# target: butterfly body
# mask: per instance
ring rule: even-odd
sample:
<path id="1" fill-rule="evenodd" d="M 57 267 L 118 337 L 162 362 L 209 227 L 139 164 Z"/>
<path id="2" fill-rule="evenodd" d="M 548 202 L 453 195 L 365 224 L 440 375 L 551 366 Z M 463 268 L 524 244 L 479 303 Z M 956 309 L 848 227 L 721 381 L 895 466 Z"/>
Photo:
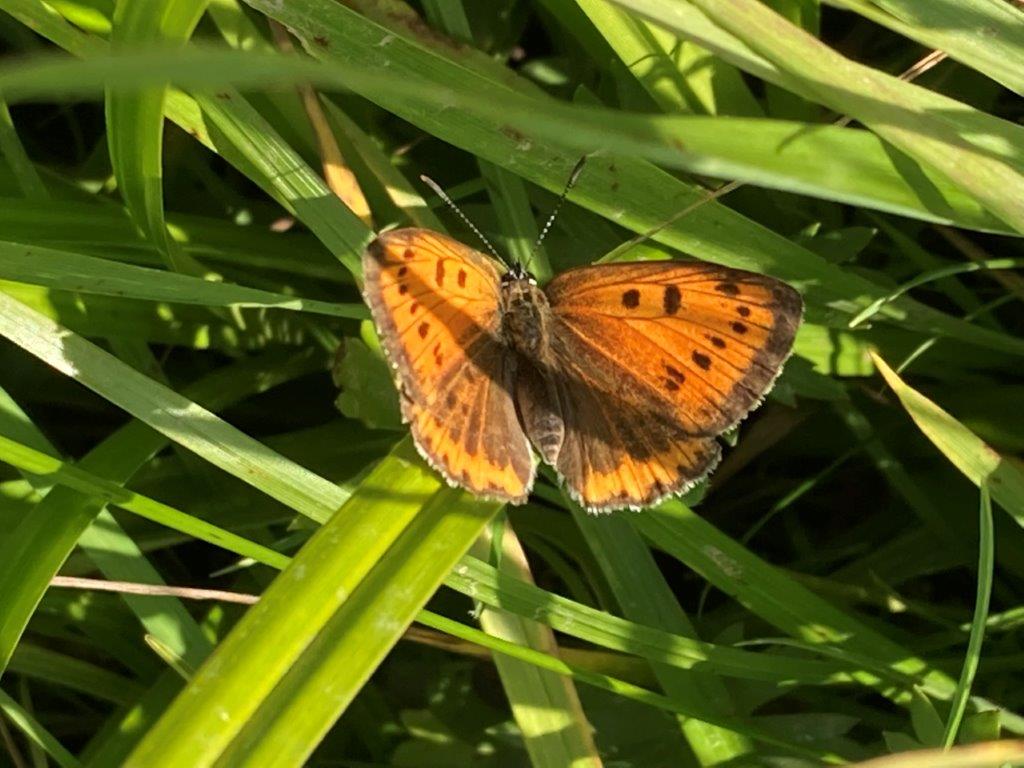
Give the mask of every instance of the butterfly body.
<path id="1" fill-rule="evenodd" d="M 714 467 L 721 452 L 715 438 L 759 403 L 788 356 L 803 307 L 798 293 L 774 278 L 703 263 L 654 262 L 587 266 L 558 275 L 544 290 L 520 268 L 505 269 L 491 258 L 445 236 L 422 229 L 404 229 L 382 234 L 364 253 L 365 294 L 400 392 L 403 416 L 422 455 L 449 481 L 481 496 L 519 503 L 526 500 L 536 474 L 531 447 L 558 472 L 570 494 L 590 511 L 643 507 L 691 486 Z"/>

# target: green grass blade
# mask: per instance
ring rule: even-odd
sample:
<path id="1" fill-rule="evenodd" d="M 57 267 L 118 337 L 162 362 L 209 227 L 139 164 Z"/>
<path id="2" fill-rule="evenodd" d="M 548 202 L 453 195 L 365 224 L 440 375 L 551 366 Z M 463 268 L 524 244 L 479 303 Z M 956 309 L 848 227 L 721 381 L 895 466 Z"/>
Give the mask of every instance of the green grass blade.
<path id="1" fill-rule="evenodd" d="M 944 731 L 943 746 L 948 749 L 954 744 L 965 712 L 979 664 L 986 625 L 988 621 L 994 569 L 994 532 L 990 497 L 987 484 L 983 483 L 980 488 L 979 558 L 975 607 L 963 666 Z"/>
<path id="2" fill-rule="evenodd" d="M 217 307 L 262 307 L 312 313 L 341 318 L 364 319 L 369 315 L 363 304 L 342 304 L 306 299 L 164 271 L 129 265 L 76 253 L 0 241 L 0 278 L 50 287 L 56 289 L 120 297 Z"/>
<path id="3" fill-rule="evenodd" d="M 82 764 L 27 711 L 14 699 L 5 692 L 0 689 L 0 712 L 32 743 L 36 745 L 54 760 L 62 768 L 77 768 Z"/>
<path id="4" fill-rule="evenodd" d="M 345 500 L 345 494 L 335 485 L 289 461 L 219 419 L 206 409 L 155 382 L 82 338 L 68 332 L 52 321 L 0 292 L 0 333 L 64 374 L 92 389 L 171 439 L 198 454 L 211 463 L 237 476 L 300 513 L 322 523 Z"/>
<path id="5" fill-rule="evenodd" d="M 626 519 L 618 517 L 600 521 L 573 506 L 573 515 L 596 558 L 626 618 L 639 624 L 658 628 L 679 636 L 694 637 L 695 630 L 656 565 L 649 549 Z M 665 692 L 681 703 L 691 703 L 723 715 L 731 714 L 735 706 L 722 682 L 712 674 L 704 673 L 696 669 L 683 670 L 654 662 L 651 667 Z M 679 724 L 702 765 L 712 765 L 736 758 L 751 751 L 751 743 L 740 734 L 689 718 Z"/>
<path id="6" fill-rule="evenodd" d="M 806 95 L 842 114 L 856 118 L 903 152 L 946 177 L 1019 232 L 1024 231 L 1024 167 L 998 156 L 964 138 L 969 124 L 952 116 L 931 114 L 932 99 L 918 87 L 845 58 L 756 0 L 743 0 L 725 5 L 707 0 L 694 0 L 693 4 L 711 20 L 778 67 Z M 646 9 L 658 5 L 667 6 L 664 0 L 613 0 L 621 6 Z"/>
<path id="7" fill-rule="evenodd" d="M 498 653 L 493 659 L 533 766 L 601 766 L 601 761 L 593 740 L 592 727 L 587 719 L 575 687 L 571 679 L 548 672 L 536 666 Z M 479 623 L 487 634 L 556 658 L 559 654 L 559 647 L 550 628 L 531 619 L 492 607 L 482 607 L 479 613 Z M 506 573 L 516 573 L 520 579 L 532 580 L 525 553 L 515 533 L 503 520 L 492 539 L 490 531 L 484 533 L 474 547 L 474 551 L 485 556 L 489 549 L 498 549 L 498 569 Z"/>
<path id="8" fill-rule="evenodd" d="M 995 0 L 962 0 L 954 4 L 936 4 L 923 13 L 920 5 L 910 0 L 828 0 L 833 4 L 858 13 L 875 22 L 931 48 L 940 50 L 967 66 L 983 73 L 1020 95 L 1024 95 L 1024 73 L 1019 65 L 1024 56 L 1024 20 L 1018 7 Z"/>
<path id="9" fill-rule="evenodd" d="M 852 678 L 844 669 L 832 662 L 792 658 L 779 655 L 769 657 L 749 651 L 711 644 L 618 617 L 543 590 L 505 575 L 483 562 L 467 556 L 445 582 L 447 586 L 479 601 L 524 616 L 534 618 L 564 633 L 607 648 L 639 655 L 651 661 L 686 670 L 704 668 L 716 675 L 768 681 L 782 685 L 797 683 L 816 685 L 850 683 Z"/>
<path id="10" fill-rule="evenodd" d="M 103 503 L 65 488 L 54 488 L 20 522 L 16 530 L 0 541 L 0 604 L 5 608 L 0 614 L 0 669 L 5 667 L 30 617 L 49 583 L 94 518 L 103 508 Z M 295 355 L 290 359 L 279 354 L 268 355 L 223 368 L 185 389 L 185 393 L 215 409 L 310 371 L 315 361 L 307 355 Z M 167 439 L 137 420 L 118 430 L 81 460 L 79 467 L 123 482 L 166 444 Z M 202 657 L 208 643 L 194 624 L 183 622 L 176 627 L 183 637 L 175 649 L 185 658 Z M 33 445 L 38 451 L 44 446 Z"/>
<path id="11" fill-rule="evenodd" d="M 251 557 L 283 568 L 288 559 L 271 549 L 255 544 L 244 538 L 174 509 L 164 504 L 124 489 L 116 483 L 60 461 L 0 435 L 0 460 L 20 469 L 126 510 L 157 523 L 170 527 L 217 546 L 221 546 L 244 557 Z"/>
<path id="12" fill-rule="evenodd" d="M 653 543 L 678 559 L 749 610 L 795 638 L 815 644 L 831 645 L 866 658 L 898 675 L 908 675 L 921 680 L 924 687 L 935 696 L 950 698 L 954 688 L 953 681 L 910 651 L 818 596 L 718 531 L 679 501 L 671 501 L 633 520 L 639 530 Z M 870 677 L 854 674 L 868 684 L 874 684 Z"/>
<path id="13" fill-rule="evenodd" d="M 163 137 L 164 105 L 167 89 L 163 84 L 133 93 L 109 89 L 106 98 L 106 121 L 109 152 L 121 194 L 139 226 L 164 255 L 171 270 L 202 274 L 202 267 L 187 258 L 167 232 L 164 216 L 163 183 Z M 115 6 L 111 36 L 113 46 L 122 48 L 187 42 L 205 9 L 208 0 L 120 0 Z"/>
<path id="14" fill-rule="evenodd" d="M 637 80 L 666 113 L 722 114 L 759 117 L 763 111 L 736 69 L 686 40 L 681 40 L 663 29 L 633 17 L 610 4 L 599 0 L 576 0 L 578 4 Z"/>
<path id="15" fill-rule="evenodd" d="M 874 358 L 877 367 L 908 413 L 928 439 L 973 483 L 979 487 L 986 484 L 992 497 L 1019 525 L 1024 526 L 1024 472 L 1017 463 L 1000 455 L 970 430 L 936 404 L 909 386 L 876 354 Z"/>
<path id="16" fill-rule="evenodd" d="M 440 509 L 454 500 L 444 493 L 441 503 L 427 504 L 441 483 L 418 459 L 407 440 L 367 476 L 345 506 L 311 539 L 253 609 L 248 612 L 136 751 L 128 765 L 210 765 L 228 750 L 269 748 L 289 742 L 288 754 L 311 751 L 324 730 L 354 696 L 383 655 L 433 591 L 433 580 L 444 578 L 445 546 L 459 555 L 476 536 L 494 506 L 457 502 L 448 516 Z M 435 565 L 415 559 L 425 581 L 407 589 L 402 581 L 393 581 L 396 571 L 407 577 L 402 557 L 392 556 L 393 547 L 410 553 L 436 532 L 453 526 L 461 536 L 428 548 Z M 277 733 L 278 741 L 264 741 L 273 710 L 263 708 L 276 699 L 276 707 L 306 706 L 308 717 L 278 720 L 294 730 L 290 735 Z M 301 688 L 328 668 L 335 682 L 334 695 L 324 697 L 322 687 L 316 689 L 317 704 Z M 357 621 L 376 622 L 376 634 L 365 642 L 353 629 Z M 340 678 L 332 648 L 343 648 L 349 653 L 346 676 Z M 317 638 L 330 636 L 328 647 L 321 647 Z M 391 594 L 393 589 L 405 589 L 404 599 Z M 275 644 L 264 643 L 265 637 L 276 637 Z M 228 712 L 227 723 L 217 713 Z"/>

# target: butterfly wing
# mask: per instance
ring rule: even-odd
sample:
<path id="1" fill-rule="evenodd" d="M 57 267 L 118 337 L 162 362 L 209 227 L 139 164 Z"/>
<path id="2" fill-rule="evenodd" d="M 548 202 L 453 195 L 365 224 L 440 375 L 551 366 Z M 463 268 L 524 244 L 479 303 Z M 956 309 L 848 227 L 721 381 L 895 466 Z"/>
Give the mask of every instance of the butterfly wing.
<path id="1" fill-rule="evenodd" d="M 583 505 L 594 510 L 646 505 L 691 486 L 714 466 L 720 452 L 713 438 L 734 425 L 763 399 L 790 352 L 802 312 L 802 299 L 793 288 L 768 276 L 702 263 L 647 262 L 584 267 L 561 274 L 546 289 L 554 317 L 551 334 L 560 402 L 551 406 L 560 410 L 565 422 L 565 438 L 555 466 Z"/>
<path id="2" fill-rule="evenodd" d="M 506 348 L 500 341 L 499 289 L 501 272 L 491 259 L 446 236 L 423 229 L 403 229 L 381 234 L 363 255 L 364 293 L 399 388 L 403 419 L 411 425 L 412 436 L 422 456 L 450 482 L 481 496 L 518 503 L 524 502 L 534 479 L 534 465 L 528 441 L 520 426 L 512 396 L 514 370 Z"/>

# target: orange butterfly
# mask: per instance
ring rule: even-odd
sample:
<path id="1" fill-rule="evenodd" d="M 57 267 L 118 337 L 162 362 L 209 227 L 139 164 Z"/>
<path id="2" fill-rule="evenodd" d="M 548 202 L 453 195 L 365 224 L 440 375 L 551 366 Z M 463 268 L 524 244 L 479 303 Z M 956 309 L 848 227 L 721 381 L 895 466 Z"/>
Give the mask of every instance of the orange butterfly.
<path id="1" fill-rule="evenodd" d="M 585 266 L 558 275 L 543 291 L 519 265 L 507 269 L 488 256 L 446 236 L 424 229 L 403 229 L 381 234 L 363 254 L 364 294 L 397 380 L 402 412 L 420 452 L 447 481 L 480 496 L 518 504 L 526 501 L 537 472 L 530 444 L 561 477 L 572 497 L 591 512 L 643 507 L 687 489 L 713 469 L 721 455 L 716 437 L 737 423 L 764 398 L 790 352 L 802 312 L 802 297 L 787 284 L 763 275 L 705 263 L 645 262 Z"/>

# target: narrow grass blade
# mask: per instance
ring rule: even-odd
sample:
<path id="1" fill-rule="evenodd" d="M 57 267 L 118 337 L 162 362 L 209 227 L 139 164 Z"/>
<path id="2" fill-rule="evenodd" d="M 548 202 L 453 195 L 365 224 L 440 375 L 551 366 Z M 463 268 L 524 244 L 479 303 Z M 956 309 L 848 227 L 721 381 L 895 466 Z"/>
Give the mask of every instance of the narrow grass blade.
<path id="1" fill-rule="evenodd" d="M 987 484 L 983 483 L 980 488 L 979 556 L 975 608 L 970 630 L 969 640 L 960 677 L 945 727 L 942 745 L 948 749 L 953 745 L 959 732 L 981 656 L 981 649 L 988 620 L 994 570 L 994 532 L 990 497 Z"/>
<path id="2" fill-rule="evenodd" d="M 94 345 L 5 295 L 0 292 L 0 333 L 61 372 L 100 394 L 165 435 L 219 467 L 241 478 L 300 513 L 322 523 L 344 501 L 345 495 L 341 489 L 306 469 L 292 463 L 219 419 L 206 409 L 155 382 Z"/>
<path id="3" fill-rule="evenodd" d="M 0 278 L 65 290 L 119 297 L 219 307 L 262 307 L 312 313 L 341 318 L 364 319 L 369 315 L 363 304 L 342 304 L 306 299 L 170 272 L 129 265 L 76 253 L 0 241 Z"/>
<path id="4" fill-rule="evenodd" d="M 0 671 L 4 668 L 28 621 L 50 581 L 75 546 L 83 532 L 103 509 L 103 503 L 65 488 L 54 488 L 20 522 L 16 530 L 0 541 L 0 605 L 6 606 L 0 614 Z M 287 357 L 274 353 L 223 368 L 184 390 L 186 394 L 216 409 L 312 370 L 316 361 L 306 354 Z M 79 464 L 80 468 L 123 482 L 167 443 L 167 439 L 137 420 L 120 429 L 86 455 Z M 180 644 L 175 648 L 185 657 L 202 656 L 208 643 L 194 623 L 181 622 L 178 626 Z"/>
<path id="5" fill-rule="evenodd" d="M 850 683 L 853 677 L 844 668 L 832 662 L 776 655 L 768 656 L 745 650 L 715 645 L 618 617 L 543 590 L 499 572 L 476 558 L 466 557 L 446 580 L 446 585 L 481 602 L 542 622 L 564 633 L 607 648 L 639 655 L 649 660 L 685 670 L 704 669 L 717 675 L 773 682 L 782 685 L 796 683 L 814 685 Z M 878 683 L 879 676 L 865 673 L 865 679 Z M 894 674 L 888 679 L 895 683 L 900 677 Z"/>
<path id="6" fill-rule="evenodd" d="M 1020 525 L 1024 526 L 1024 470 L 1015 462 L 1002 456 L 961 423 L 933 402 L 906 384 L 878 355 L 874 353 L 875 364 L 913 420 L 935 446 L 976 486 L 987 485 L 993 499 Z"/>
<path id="7" fill-rule="evenodd" d="M 242 537 L 183 513 L 157 501 L 124 489 L 116 483 L 95 476 L 90 473 L 39 452 L 0 435 L 0 460 L 27 472 L 37 475 L 141 516 L 152 521 L 175 529 L 216 546 L 221 546 L 244 557 L 251 557 L 283 568 L 288 559 L 271 549 L 255 544 Z"/>
<path id="8" fill-rule="evenodd" d="M 0 689 L 0 712 L 32 743 L 36 745 L 54 760 L 62 768 L 76 768 L 80 765 L 79 761 L 28 712 L 14 699 L 5 692 Z"/>
<path id="9" fill-rule="evenodd" d="M 551 673 L 535 666 L 498 653 L 494 661 L 533 766 L 572 766 L 598 768 L 602 763 L 593 739 L 592 728 L 582 708 L 577 691 L 571 679 Z M 492 607 L 480 610 L 479 623 L 488 634 L 555 658 L 560 658 L 559 647 L 550 628 L 531 619 Z M 499 551 L 498 569 L 507 573 L 515 573 L 521 581 L 533 581 L 526 555 L 513 530 L 504 521 L 497 531 L 496 541 L 492 541 L 488 532 L 484 533 L 473 549 L 481 554 L 490 547 Z"/>
<path id="10" fill-rule="evenodd" d="M 968 193 L 1019 232 L 1024 232 L 1024 167 L 1016 162 L 996 156 L 964 136 L 969 126 L 954 113 L 947 115 L 934 114 L 934 100 L 921 88 L 855 62 L 839 54 L 756 0 L 743 0 L 726 4 L 703 0 L 692 2 L 712 21 L 778 67 L 801 93 L 841 114 L 856 118 L 909 156 L 934 169 Z M 614 0 L 617 4 L 634 8 L 669 5 L 664 0 Z"/>
<path id="11" fill-rule="evenodd" d="M 795 638 L 811 643 L 835 646 L 844 651 L 869 659 L 898 676 L 907 675 L 919 680 L 922 687 L 935 696 L 949 699 L 954 689 L 953 681 L 907 649 L 812 592 L 720 532 L 678 500 L 668 502 L 634 519 L 635 525 L 653 544 L 671 554 L 749 610 Z M 853 673 L 855 677 L 872 686 L 874 674 Z"/>
<path id="12" fill-rule="evenodd" d="M 448 558 L 457 558 L 473 540 L 495 507 L 456 499 L 446 492 L 428 505 L 440 482 L 417 458 L 407 441 L 368 475 L 344 507 L 306 544 L 292 563 L 234 629 L 136 751 L 127 764 L 151 766 L 210 765 L 224 755 L 257 752 L 268 760 L 260 765 L 294 764 L 312 749 L 327 728 L 349 702 L 446 573 Z M 301 717 L 283 717 L 284 712 L 293 706 L 306 713 Z M 276 638 L 274 645 L 264 642 L 268 635 Z"/>

